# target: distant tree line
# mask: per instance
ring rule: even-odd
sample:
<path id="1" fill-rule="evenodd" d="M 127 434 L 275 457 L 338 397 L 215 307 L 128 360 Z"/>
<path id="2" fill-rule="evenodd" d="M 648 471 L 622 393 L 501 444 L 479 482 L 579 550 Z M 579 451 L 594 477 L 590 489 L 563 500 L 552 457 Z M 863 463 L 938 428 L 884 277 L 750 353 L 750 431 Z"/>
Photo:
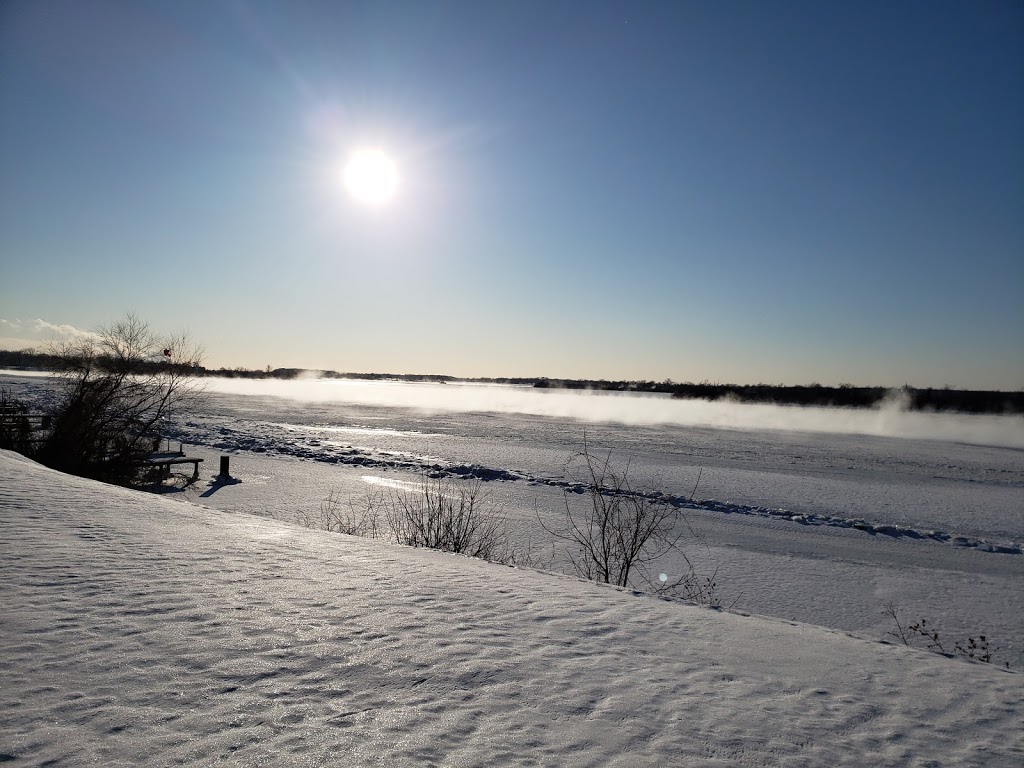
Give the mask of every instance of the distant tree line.
<path id="1" fill-rule="evenodd" d="M 795 386 L 762 384 L 743 385 L 702 382 L 677 383 L 672 381 L 560 379 L 544 377 L 483 377 L 469 378 L 432 374 L 346 373 L 329 370 L 282 368 L 249 369 L 241 367 L 212 369 L 197 365 L 188 365 L 188 375 L 235 378 L 292 380 L 305 375 L 331 379 L 386 380 L 441 383 L 458 382 L 487 383 L 527 386 L 544 389 L 559 389 L 670 394 L 674 398 L 714 400 L 726 399 L 746 403 L 772 403 L 789 405 L 866 408 L 876 406 L 895 393 L 892 389 L 878 386 L 866 387 L 844 384 L 834 387 L 815 383 Z M 949 387 L 937 388 L 917 388 L 908 385 L 894 391 L 910 410 L 958 411 L 968 413 L 1024 414 L 1024 392 L 962 390 Z M 0 351 L 0 367 L 56 370 L 63 362 L 54 355 L 30 350 Z M 151 373 L 166 368 L 167 361 L 140 361 L 140 370 Z"/>
<path id="2" fill-rule="evenodd" d="M 903 405 L 911 410 L 956 411 L 970 413 L 1024 414 L 1024 392 L 960 390 L 949 387 L 939 388 L 916 388 L 908 385 L 895 390 L 882 387 L 861 387 L 845 384 L 835 387 L 816 384 L 792 386 L 762 384 L 750 385 L 687 383 L 674 385 L 673 397 L 714 400 L 725 399 L 748 403 L 771 403 L 808 406 L 868 408 L 875 406 L 894 395 L 903 399 Z"/>

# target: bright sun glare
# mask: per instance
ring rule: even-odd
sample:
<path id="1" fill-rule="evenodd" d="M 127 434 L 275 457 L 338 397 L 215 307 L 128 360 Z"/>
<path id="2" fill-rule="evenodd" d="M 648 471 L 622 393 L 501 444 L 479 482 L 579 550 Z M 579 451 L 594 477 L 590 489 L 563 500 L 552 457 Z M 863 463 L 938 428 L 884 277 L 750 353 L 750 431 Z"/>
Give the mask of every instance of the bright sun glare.
<path id="1" fill-rule="evenodd" d="M 393 198 L 397 190 L 399 178 L 396 166 L 392 159 L 383 151 L 375 149 L 363 149 L 354 152 L 345 165 L 343 177 L 345 186 L 349 193 L 359 201 L 376 204 L 384 203 Z"/>

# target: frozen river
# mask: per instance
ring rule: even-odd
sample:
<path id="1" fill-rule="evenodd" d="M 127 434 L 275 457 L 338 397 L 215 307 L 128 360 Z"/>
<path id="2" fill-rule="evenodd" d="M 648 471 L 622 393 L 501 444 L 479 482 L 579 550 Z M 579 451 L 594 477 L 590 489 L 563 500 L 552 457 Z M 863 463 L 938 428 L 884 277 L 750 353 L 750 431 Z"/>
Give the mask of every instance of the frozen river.
<path id="1" fill-rule="evenodd" d="M 241 448 L 345 464 L 381 465 L 413 470 L 455 466 L 479 468 L 482 476 L 516 477 L 535 482 L 565 479 L 565 463 L 586 439 L 595 449 L 631 462 L 633 476 L 642 483 L 671 494 L 732 504 L 946 532 L 1006 543 L 1024 541 L 1024 444 L 1024 418 L 979 417 L 728 404 L 681 402 L 662 397 L 561 392 L 506 387 L 348 382 L 250 382 L 217 380 L 210 385 L 202 417 L 177 420 L 175 427 L 185 440 L 228 450 Z M 908 433 L 942 436 L 926 438 L 869 433 L 899 430 L 903 418 Z"/>

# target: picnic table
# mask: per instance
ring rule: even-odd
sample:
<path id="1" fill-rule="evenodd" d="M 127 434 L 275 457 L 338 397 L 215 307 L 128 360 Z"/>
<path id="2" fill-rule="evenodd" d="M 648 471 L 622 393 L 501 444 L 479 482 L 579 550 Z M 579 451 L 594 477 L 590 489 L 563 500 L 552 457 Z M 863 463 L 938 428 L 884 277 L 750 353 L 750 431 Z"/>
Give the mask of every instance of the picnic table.
<path id="1" fill-rule="evenodd" d="M 159 482 L 170 477 L 171 466 L 181 464 L 194 464 L 194 470 L 192 479 L 196 481 L 199 477 L 199 463 L 204 460 L 200 458 L 186 457 L 182 451 L 156 451 L 149 454 L 144 461 L 144 466 L 148 466 L 159 472 Z"/>

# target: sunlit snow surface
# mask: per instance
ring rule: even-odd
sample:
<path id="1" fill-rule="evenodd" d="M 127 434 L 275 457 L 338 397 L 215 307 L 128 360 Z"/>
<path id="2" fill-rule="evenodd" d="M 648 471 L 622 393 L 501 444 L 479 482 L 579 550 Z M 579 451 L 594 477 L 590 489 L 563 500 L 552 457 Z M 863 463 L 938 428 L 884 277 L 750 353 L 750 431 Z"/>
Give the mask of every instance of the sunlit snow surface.
<path id="1" fill-rule="evenodd" d="M 1024 759 L 1024 676 L 904 647 L 884 645 L 813 626 L 692 607 L 542 573 L 298 528 L 276 521 L 200 507 L 57 474 L 7 452 L 0 452 L 0 758 L 14 765 L 561 765 L 863 766 L 908 765 L 1019 766 Z"/>
<path id="2" fill-rule="evenodd" d="M 408 489 L 422 474 L 483 478 L 485 487 L 504 505 L 515 541 L 533 547 L 553 571 L 567 569 L 564 553 L 551 545 L 539 521 L 556 524 L 567 496 L 571 505 L 586 503 L 565 463 L 586 437 L 593 449 L 631 462 L 631 473 L 640 486 L 667 495 L 699 536 L 688 539 L 687 554 L 704 574 L 715 572 L 722 602 L 744 610 L 882 637 L 893 628 L 884 605 L 895 602 L 908 620 L 926 618 L 953 641 L 985 633 L 1016 668 L 1024 667 L 1024 450 L 1022 418 L 902 413 L 893 405 L 874 411 L 677 402 L 666 398 L 536 391 L 528 388 L 374 382 L 209 380 L 205 405 L 197 412 L 172 416 L 166 434 L 185 442 L 190 455 L 205 457 L 203 480 L 172 495 L 217 508 L 288 520 L 316 512 L 329 493 L 358 500 L 370 487 Z M 209 484 L 220 455 L 230 455 L 238 485 L 223 487 Z M 6 380 L 44 398 L 44 381 L 10 377 Z M 686 563 L 677 557 L 658 563 L 655 572 L 677 576 Z"/>

